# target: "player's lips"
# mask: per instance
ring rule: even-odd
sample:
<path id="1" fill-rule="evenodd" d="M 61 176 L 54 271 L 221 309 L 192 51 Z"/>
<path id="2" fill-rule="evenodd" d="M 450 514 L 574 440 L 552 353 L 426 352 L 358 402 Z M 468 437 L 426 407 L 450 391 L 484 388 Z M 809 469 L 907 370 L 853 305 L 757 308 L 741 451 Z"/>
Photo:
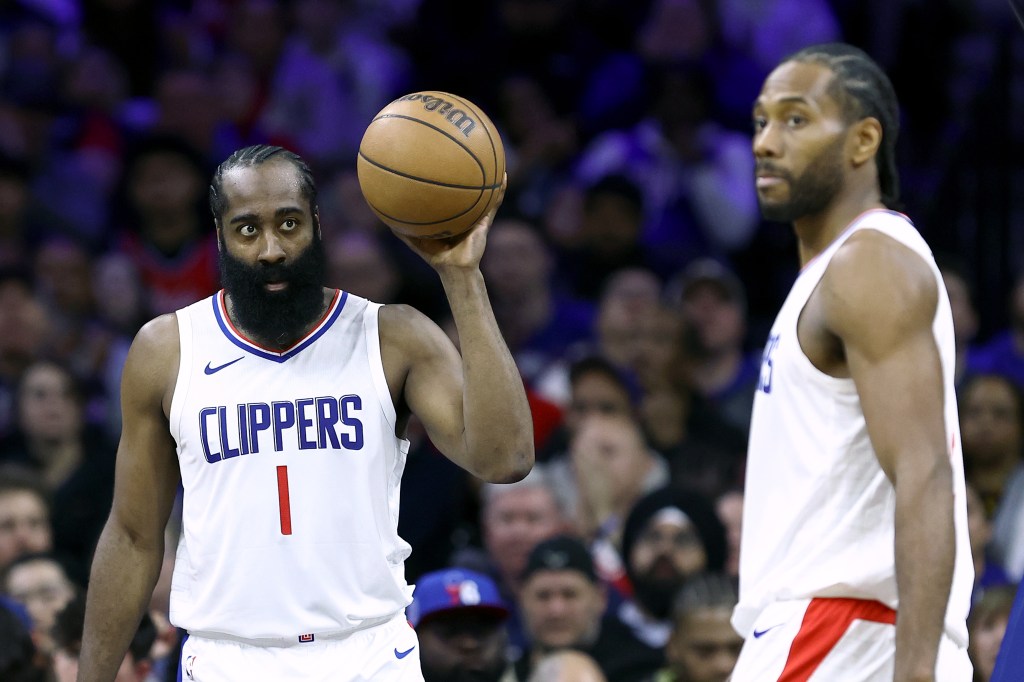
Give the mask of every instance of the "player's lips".
<path id="1" fill-rule="evenodd" d="M 784 183 L 785 180 L 782 176 L 770 174 L 758 174 L 756 177 L 756 186 L 758 189 L 772 187 Z"/>
<path id="2" fill-rule="evenodd" d="M 265 288 L 269 291 L 280 291 L 285 289 L 289 286 L 287 282 L 265 282 Z"/>

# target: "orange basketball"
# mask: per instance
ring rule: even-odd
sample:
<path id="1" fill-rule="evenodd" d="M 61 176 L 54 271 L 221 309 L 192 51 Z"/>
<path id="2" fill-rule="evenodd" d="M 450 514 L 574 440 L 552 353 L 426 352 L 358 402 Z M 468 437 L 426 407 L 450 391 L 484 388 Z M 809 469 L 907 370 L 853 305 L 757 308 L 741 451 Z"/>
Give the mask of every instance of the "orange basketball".
<path id="1" fill-rule="evenodd" d="M 492 122 L 477 106 L 463 98 L 444 92 L 424 91 L 405 95 L 388 104 L 370 122 L 361 141 L 357 161 L 357 173 L 363 196 L 374 213 L 394 231 L 414 237 L 441 238 L 457 235 L 477 223 L 496 202 L 505 170 L 505 157 L 502 142 Z"/>

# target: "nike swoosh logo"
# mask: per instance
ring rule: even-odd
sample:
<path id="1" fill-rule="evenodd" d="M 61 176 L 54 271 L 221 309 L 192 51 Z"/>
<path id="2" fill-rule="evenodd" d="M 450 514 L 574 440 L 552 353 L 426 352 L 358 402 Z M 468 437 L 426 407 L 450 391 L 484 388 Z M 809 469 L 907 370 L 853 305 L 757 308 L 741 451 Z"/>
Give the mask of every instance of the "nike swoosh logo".
<path id="1" fill-rule="evenodd" d="M 394 654 L 397 659 L 403 659 L 412 652 L 416 648 L 414 646 L 403 652 L 399 652 L 397 648 L 394 649 Z"/>
<path id="2" fill-rule="evenodd" d="M 754 629 L 753 635 L 756 639 L 761 637 L 771 630 L 781 626 L 783 624 L 777 624 L 759 631 Z"/>
<path id="3" fill-rule="evenodd" d="M 236 359 L 223 364 L 216 367 L 211 367 L 211 364 L 208 362 L 207 366 L 203 369 L 206 375 L 211 375 L 239 361 L 245 357 L 243 356 Z"/>

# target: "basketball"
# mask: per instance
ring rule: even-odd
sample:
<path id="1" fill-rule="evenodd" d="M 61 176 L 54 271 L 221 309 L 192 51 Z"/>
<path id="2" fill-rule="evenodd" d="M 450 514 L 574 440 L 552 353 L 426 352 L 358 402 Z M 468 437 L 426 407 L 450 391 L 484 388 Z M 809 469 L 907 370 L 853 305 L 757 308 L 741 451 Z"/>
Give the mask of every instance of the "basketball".
<path id="1" fill-rule="evenodd" d="M 406 95 L 391 102 L 373 118 L 362 137 L 357 158 L 357 174 L 362 193 L 370 208 L 392 230 L 405 235 L 422 238 L 444 238 L 458 235 L 476 224 L 498 201 L 505 168 L 504 149 L 494 124 L 478 107 L 466 99 L 444 92 L 424 91 Z"/>

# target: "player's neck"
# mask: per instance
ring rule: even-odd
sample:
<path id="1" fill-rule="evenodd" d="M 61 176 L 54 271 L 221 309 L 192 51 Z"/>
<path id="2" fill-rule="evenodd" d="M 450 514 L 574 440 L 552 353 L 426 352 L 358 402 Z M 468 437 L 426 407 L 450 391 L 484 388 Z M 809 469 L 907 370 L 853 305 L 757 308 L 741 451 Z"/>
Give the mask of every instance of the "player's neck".
<path id="1" fill-rule="evenodd" d="M 801 217 L 794 222 L 794 227 L 799 243 L 801 267 L 805 265 L 822 252 L 846 230 L 855 219 L 866 211 L 885 208 L 880 199 L 877 185 L 867 188 L 852 188 L 836 196 L 834 201 L 820 213 Z"/>

